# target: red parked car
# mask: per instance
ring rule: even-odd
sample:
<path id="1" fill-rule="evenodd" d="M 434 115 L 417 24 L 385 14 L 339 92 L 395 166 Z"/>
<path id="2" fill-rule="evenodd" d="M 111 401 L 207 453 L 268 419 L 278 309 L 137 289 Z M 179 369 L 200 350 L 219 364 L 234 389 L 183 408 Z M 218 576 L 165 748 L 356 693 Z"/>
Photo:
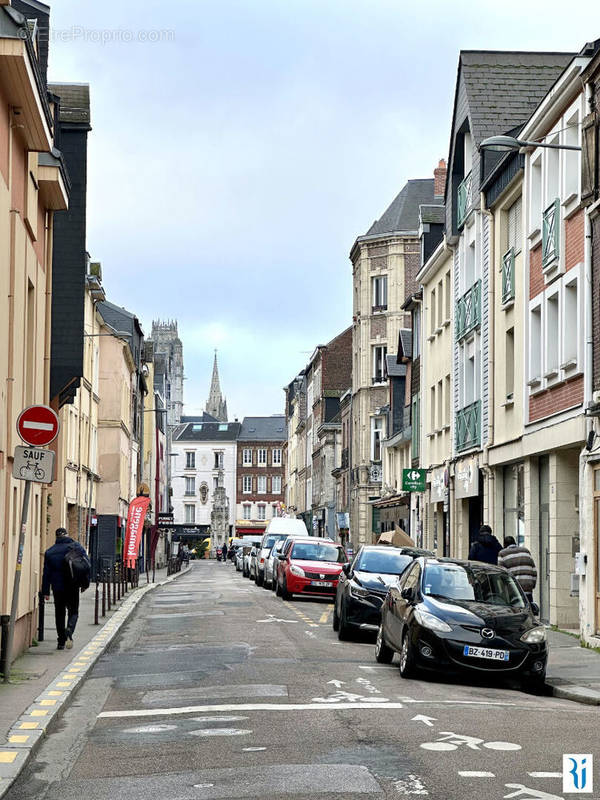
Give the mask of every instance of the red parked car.
<path id="1" fill-rule="evenodd" d="M 311 537 L 290 539 L 286 545 L 283 553 L 279 558 L 276 593 L 286 599 L 290 599 L 293 594 L 321 596 L 335 596 L 339 577 L 343 565 L 347 560 L 344 549 L 330 540 Z"/>

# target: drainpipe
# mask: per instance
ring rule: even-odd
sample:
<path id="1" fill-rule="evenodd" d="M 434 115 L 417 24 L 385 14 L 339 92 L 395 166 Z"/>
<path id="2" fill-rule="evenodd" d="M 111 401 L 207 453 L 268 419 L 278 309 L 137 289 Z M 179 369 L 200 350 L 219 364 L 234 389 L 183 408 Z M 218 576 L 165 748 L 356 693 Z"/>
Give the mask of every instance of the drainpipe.
<path id="1" fill-rule="evenodd" d="M 482 469 L 487 478 L 488 500 L 488 521 L 495 525 L 495 495 L 494 474 L 489 465 L 489 447 L 494 443 L 495 375 L 495 309 L 494 305 L 495 259 L 495 222 L 493 214 L 485 207 L 485 194 L 481 192 L 481 205 L 482 215 L 488 218 L 490 228 L 489 235 L 488 282 L 487 302 L 488 306 L 488 388 L 487 394 L 488 400 L 488 426 L 485 446 L 483 448 L 483 458 Z"/>

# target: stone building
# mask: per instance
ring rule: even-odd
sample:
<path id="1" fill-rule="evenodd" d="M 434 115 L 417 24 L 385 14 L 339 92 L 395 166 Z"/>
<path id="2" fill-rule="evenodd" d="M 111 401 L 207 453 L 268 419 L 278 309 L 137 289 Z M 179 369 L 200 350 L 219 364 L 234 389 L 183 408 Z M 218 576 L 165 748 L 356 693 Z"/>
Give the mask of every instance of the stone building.
<path id="1" fill-rule="evenodd" d="M 282 515 L 284 503 L 284 478 L 285 472 L 283 451 L 287 436 L 286 420 L 284 415 L 275 415 L 267 417 L 245 417 L 242 423 L 237 445 L 237 455 L 236 536 L 264 532 L 270 519 Z"/>
<path id="2" fill-rule="evenodd" d="M 400 329 L 410 327 L 410 314 L 401 308 L 403 304 L 416 290 L 416 275 L 420 265 L 419 208 L 423 205 L 435 205 L 442 202 L 445 177 L 445 165 L 440 163 L 432 178 L 409 180 L 384 213 L 363 236 L 357 237 L 350 254 L 353 271 L 352 455 L 350 479 L 350 525 L 354 544 L 370 543 L 379 532 L 377 515 L 372 503 L 380 497 L 382 485 L 381 441 L 386 437 L 387 374 L 386 359 L 395 352 Z"/>
<path id="3" fill-rule="evenodd" d="M 167 409 L 167 424 L 172 427 L 180 424 L 183 411 L 183 396 L 184 374 L 183 345 L 178 333 L 177 321 L 153 321 L 150 339 L 153 343 L 154 363 L 154 387 L 165 400 Z"/>
<path id="4" fill-rule="evenodd" d="M 228 413 L 226 400 L 221 391 L 218 367 L 217 358 L 217 352 L 215 351 L 213 370 L 209 397 L 206 406 L 205 411 L 218 421 L 223 422 L 227 422 Z"/>

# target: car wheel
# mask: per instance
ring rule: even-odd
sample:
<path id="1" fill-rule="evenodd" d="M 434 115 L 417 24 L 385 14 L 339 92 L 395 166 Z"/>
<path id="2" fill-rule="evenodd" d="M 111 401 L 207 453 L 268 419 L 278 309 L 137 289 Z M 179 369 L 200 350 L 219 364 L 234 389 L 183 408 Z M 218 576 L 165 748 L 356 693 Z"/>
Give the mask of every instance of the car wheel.
<path id="1" fill-rule="evenodd" d="M 410 636 L 408 631 L 406 631 L 403 638 L 401 651 L 400 654 L 400 673 L 403 678 L 411 678 L 414 674 L 415 670 L 414 657 Z"/>
<path id="2" fill-rule="evenodd" d="M 268 589 L 271 587 L 271 582 L 267 581 L 266 575 L 266 573 L 262 584 L 263 588 Z"/>
<path id="3" fill-rule="evenodd" d="M 377 663 L 388 664 L 392 662 L 394 653 L 392 649 L 387 645 L 384 638 L 382 626 L 380 626 L 378 630 L 375 648 L 375 655 Z"/>
<path id="4" fill-rule="evenodd" d="M 284 576 L 284 581 L 283 585 L 281 589 L 281 597 L 285 600 L 289 600 L 292 598 L 292 594 L 287 591 L 287 583 Z"/>
<path id="5" fill-rule="evenodd" d="M 530 675 L 521 678 L 521 689 L 525 692 L 537 695 L 544 694 L 546 689 L 546 672 L 544 669 L 543 673 L 534 676 Z"/>
<path id="6" fill-rule="evenodd" d="M 343 641 L 351 639 L 352 635 L 351 628 L 347 621 L 346 615 L 346 611 L 343 603 L 341 603 L 341 612 L 339 620 L 338 632 L 338 636 L 339 640 Z"/>
<path id="7" fill-rule="evenodd" d="M 275 585 L 275 593 L 277 597 L 281 596 L 281 589 L 280 584 L 278 579 Z"/>
<path id="8" fill-rule="evenodd" d="M 255 580 L 257 586 L 262 586 L 264 581 L 264 574 L 262 575 L 259 573 L 257 573 Z"/>
<path id="9" fill-rule="evenodd" d="M 271 587 L 274 593 L 277 593 L 278 586 L 278 582 L 277 577 L 274 573 L 272 581 L 272 587 Z"/>
<path id="10" fill-rule="evenodd" d="M 337 613 L 337 604 L 338 603 L 334 602 L 333 614 L 332 619 L 332 623 L 333 631 L 336 632 L 339 630 L 339 626 L 340 622 L 339 617 Z"/>

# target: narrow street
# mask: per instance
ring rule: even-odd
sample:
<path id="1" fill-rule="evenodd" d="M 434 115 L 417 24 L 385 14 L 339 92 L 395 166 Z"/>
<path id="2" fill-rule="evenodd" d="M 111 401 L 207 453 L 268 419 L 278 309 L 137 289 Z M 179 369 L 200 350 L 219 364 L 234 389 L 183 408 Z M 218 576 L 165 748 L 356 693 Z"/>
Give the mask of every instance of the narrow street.
<path id="1" fill-rule="evenodd" d="M 370 641 L 339 642 L 331 627 L 331 604 L 326 601 L 286 601 L 242 578 L 231 566 L 213 562 L 193 562 L 189 573 L 145 598 L 110 650 L 101 658 L 75 700 L 10 794 L 12 800 L 123 800 L 146 797 L 174 800 L 226 798 L 335 797 L 356 794 L 393 798 L 416 795 L 445 800 L 452 798 L 561 798 L 562 753 L 598 752 L 597 709 L 546 697 L 534 697 L 509 688 L 446 683 L 438 679 L 402 681 L 395 666 L 377 666 Z"/>

